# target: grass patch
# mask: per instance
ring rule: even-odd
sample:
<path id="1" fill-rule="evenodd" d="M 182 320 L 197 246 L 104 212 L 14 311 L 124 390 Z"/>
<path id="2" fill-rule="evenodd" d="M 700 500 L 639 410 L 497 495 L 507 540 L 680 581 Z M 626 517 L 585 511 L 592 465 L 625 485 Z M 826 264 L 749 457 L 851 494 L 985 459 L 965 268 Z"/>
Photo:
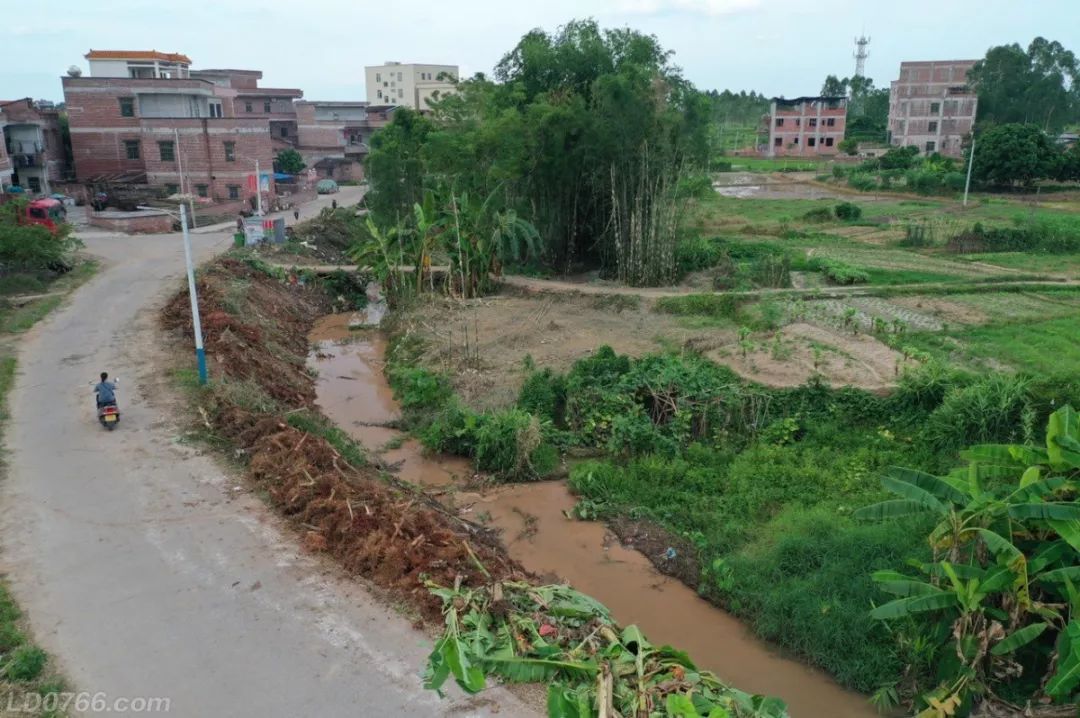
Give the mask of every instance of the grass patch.
<path id="1" fill-rule="evenodd" d="M 1004 363 L 1016 369 L 1039 375 L 1052 376 L 1074 371 L 1080 364 L 1080 343 L 1076 341 L 1077 328 L 1080 324 L 1080 312 L 1044 321 L 1027 321 L 1021 327 L 1014 324 L 999 324 L 973 327 L 943 334 L 920 333 L 907 336 L 904 341 L 944 358 L 985 366 Z"/>
<path id="2" fill-rule="evenodd" d="M 701 316 L 719 319 L 736 319 L 739 309 L 739 301 L 731 294 L 689 294 L 684 296 L 659 298 L 653 306 L 656 312 L 682 316 Z"/>

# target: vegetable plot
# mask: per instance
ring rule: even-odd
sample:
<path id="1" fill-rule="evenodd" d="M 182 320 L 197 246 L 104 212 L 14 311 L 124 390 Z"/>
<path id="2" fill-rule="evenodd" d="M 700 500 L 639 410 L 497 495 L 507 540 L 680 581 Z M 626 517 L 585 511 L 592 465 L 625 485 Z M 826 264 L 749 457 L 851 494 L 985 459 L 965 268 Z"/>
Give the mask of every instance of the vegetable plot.
<path id="1" fill-rule="evenodd" d="M 651 646 L 636 626 L 618 627 L 603 604 L 564 585 L 535 586 L 522 582 L 499 582 L 475 589 L 463 587 L 460 581 L 451 589 L 428 583 L 429 589 L 444 602 L 445 631 L 429 657 L 424 687 L 438 691 L 452 675 L 460 687 L 471 694 L 484 689 L 488 675 L 510 682 L 548 684 L 547 710 L 549 718 L 651 718 L 787 718 L 786 705 L 779 699 L 750 695 L 724 685 L 714 674 L 698 670 L 687 654 L 672 648 Z"/>

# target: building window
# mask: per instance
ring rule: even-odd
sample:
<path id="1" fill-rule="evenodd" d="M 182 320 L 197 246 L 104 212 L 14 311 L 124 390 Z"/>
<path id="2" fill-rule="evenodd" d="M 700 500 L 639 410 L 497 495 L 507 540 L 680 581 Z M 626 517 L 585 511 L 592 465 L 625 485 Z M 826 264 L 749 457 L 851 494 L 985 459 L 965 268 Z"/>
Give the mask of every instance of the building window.
<path id="1" fill-rule="evenodd" d="M 28 177 L 27 179 L 30 191 L 33 193 L 41 193 L 41 185 L 40 178 L 36 177 Z"/>
<path id="2" fill-rule="evenodd" d="M 824 139 L 826 147 L 832 147 L 834 143 L 834 138 L 830 137 Z"/>
<path id="3" fill-rule="evenodd" d="M 228 185 L 228 196 L 230 200 L 240 199 L 240 185 Z"/>
<path id="4" fill-rule="evenodd" d="M 402 81 L 403 77 L 402 73 L 398 71 L 397 75 L 397 79 L 398 81 Z"/>
<path id="5" fill-rule="evenodd" d="M 816 138 L 814 137 L 809 137 L 807 143 L 809 147 L 814 147 L 816 144 Z"/>
<path id="6" fill-rule="evenodd" d="M 289 134 L 288 129 L 288 127 L 283 125 L 279 129 L 280 136 L 284 138 L 287 138 Z"/>
<path id="7" fill-rule="evenodd" d="M 801 118 L 796 118 L 795 121 L 795 126 L 797 127 L 801 126 Z"/>
<path id="8" fill-rule="evenodd" d="M 124 140 L 124 146 L 127 160 L 136 160 L 140 159 L 140 144 L 138 140 Z"/>
<path id="9" fill-rule="evenodd" d="M 236 158 L 235 153 L 235 142 L 231 141 L 227 141 L 223 143 L 224 145 L 224 151 L 225 161 L 230 162 L 235 162 Z"/>
<path id="10" fill-rule="evenodd" d="M 774 146 L 779 147 L 783 146 L 782 145 L 782 138 L 780 137 L 776 137 L 774 141 Z"/>
<path id="11" fill-rule="evenodd" d="M 776 121 L 776 126 L 781 128 L 784 124 L 784 118 L 777 118 Z"/>
<path id="12" fill-rule="evenodd" d="M 245 112 L 249 113 L 253 112 L 253 107 L 251 102 L 245 102 Z"/>
<path id="13" fill-rule="evenodd" d="M 376 82 L 381 82 L 381 73 L 376 73 Z"/>
<path id="14" fill-rule="evenodd" d="M 835 118 L 826 118 L 826 126 L 831 127 L 835 126 Z"/>
<path id="15" fill-rule="evenodd" d="M 378 90 L 377 93 L 377 98 L 382 100 L 383 96 L 382 90 Z"/>
<path id="16" fill-rule="evenodd" d="M 203 198 L 208 197 L 208 184 L 196 184 L 196 192 L 198 196 Z"/>
<path id="17" fill-rule="evenodd" d="M 179 191 L 179 185 L 174 183 L 166 183 L 165 186 L 166 195 L 171 196 L 177 194 Z"/>
<path id="18" fill-rule="evenodd" d="M 932 102 L 930 105 L 930 115 L 938 115 L 940 112 L 941 104 L 937 102 Z"/>
<path id="19" fill-rule="evenodd" d="M 931 140 L 926 142 L 925 149 L 926 153 L 932 153 L 936 151 L 936 142 Z"/>
<path id="20" fill-rule="evenodd" d="M 930 121 L 928 124 L 928 133 L 937 133 L 938 129 L 938 121 Z"/>
<path id="21" fill-rule="evenodd" d="M 399 98 L 403 98 L 403 89 L 398 88 L 398 96 Z"/>
<path id="22" fill-rule="evenodd" d="M 810 118 L 809 121 L 809 127 L 816 127 L 817 125 L 817 118 Z"/>
<path id="23" fill-rule="evenodd" d="M 271 102 L 269 101 L 264 101 L 264 112 L 268 114 L 271 113 Z"/>
<path id="24" fill-rule="evenodd" d="M 175 161 L 175 149 L 173 141 L 158 141 L 159 149 L 160 161 Z"/>
<path id="25" fill-rule="evenodd" d="M 123 117 L 135 117 L 134 106 L 134 98 L 130 97 L 121 97 L 119 100 L 120 115 Z"/>
<path id="26" fill-rule="evenodd" d="M 219 118 L 223 117 L 222 103 L 211 103 L 209 106 L 210 118 Z"/>
<path id="27" fill-rule="evenodd" d="M 794 145 L 798 145 L 799 143 L 799 139 L 798 137 L 794 137 L 792 140 L 791 144 Z"/>

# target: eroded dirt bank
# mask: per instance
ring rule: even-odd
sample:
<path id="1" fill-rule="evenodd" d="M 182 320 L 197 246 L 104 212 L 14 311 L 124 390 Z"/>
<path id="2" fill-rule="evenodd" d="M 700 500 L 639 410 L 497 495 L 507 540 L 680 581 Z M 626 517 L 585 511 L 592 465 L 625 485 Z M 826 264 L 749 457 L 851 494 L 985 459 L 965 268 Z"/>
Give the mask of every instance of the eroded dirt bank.
<path id="1" fill-rule="evenodd" d="M 533 573 L 564 580 L 606 604 L 621 623 L 638 623 L 654 640 L 683 648 L 702 666 L 742 689 L 784 698 L 796 718 L 869 717 L 876 714 L 864 697 L 841 689 L 826 675 L 776 653 L 751 635 L 737 620 L 703 600 L 687 586 L 658 572 L 647 555 L 622 545 L 603 524 L 569 520 L 565 514 L 576 502 L 564 483 L 552 481 L 480 489 L 467 462 L 457 457 L 425 456 L 418 445 L 393 428 L 399 414 L 383 374 L 383 339 L 376 330 L 349 331 L 349 316 L 336 315 L 321 320 L 309 337 L 314 347 L 309 365 L 319 372 L 316 387 L 319 407 L 337 424 L 379 456 L 404 479 L 424 486 L 455 512 L 499 530 L 511 559 Z"/>

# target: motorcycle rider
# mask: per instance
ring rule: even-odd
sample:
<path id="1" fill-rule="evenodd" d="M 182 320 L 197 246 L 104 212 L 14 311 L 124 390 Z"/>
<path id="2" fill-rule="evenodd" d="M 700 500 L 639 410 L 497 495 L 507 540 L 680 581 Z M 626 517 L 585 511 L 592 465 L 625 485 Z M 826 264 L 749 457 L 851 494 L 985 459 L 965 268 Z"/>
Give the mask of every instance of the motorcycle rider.
<path id="1" fill-rule="evenodd" d="M 96 395 L 97 405 L 99 409 L 103 406 L 116 403 L 115 391 L 116 387 L 115 381 L 110 383 L 107 372 L 102 372 L 100 376 L 101 380 L 95 387 L 94 391 Z"/>

